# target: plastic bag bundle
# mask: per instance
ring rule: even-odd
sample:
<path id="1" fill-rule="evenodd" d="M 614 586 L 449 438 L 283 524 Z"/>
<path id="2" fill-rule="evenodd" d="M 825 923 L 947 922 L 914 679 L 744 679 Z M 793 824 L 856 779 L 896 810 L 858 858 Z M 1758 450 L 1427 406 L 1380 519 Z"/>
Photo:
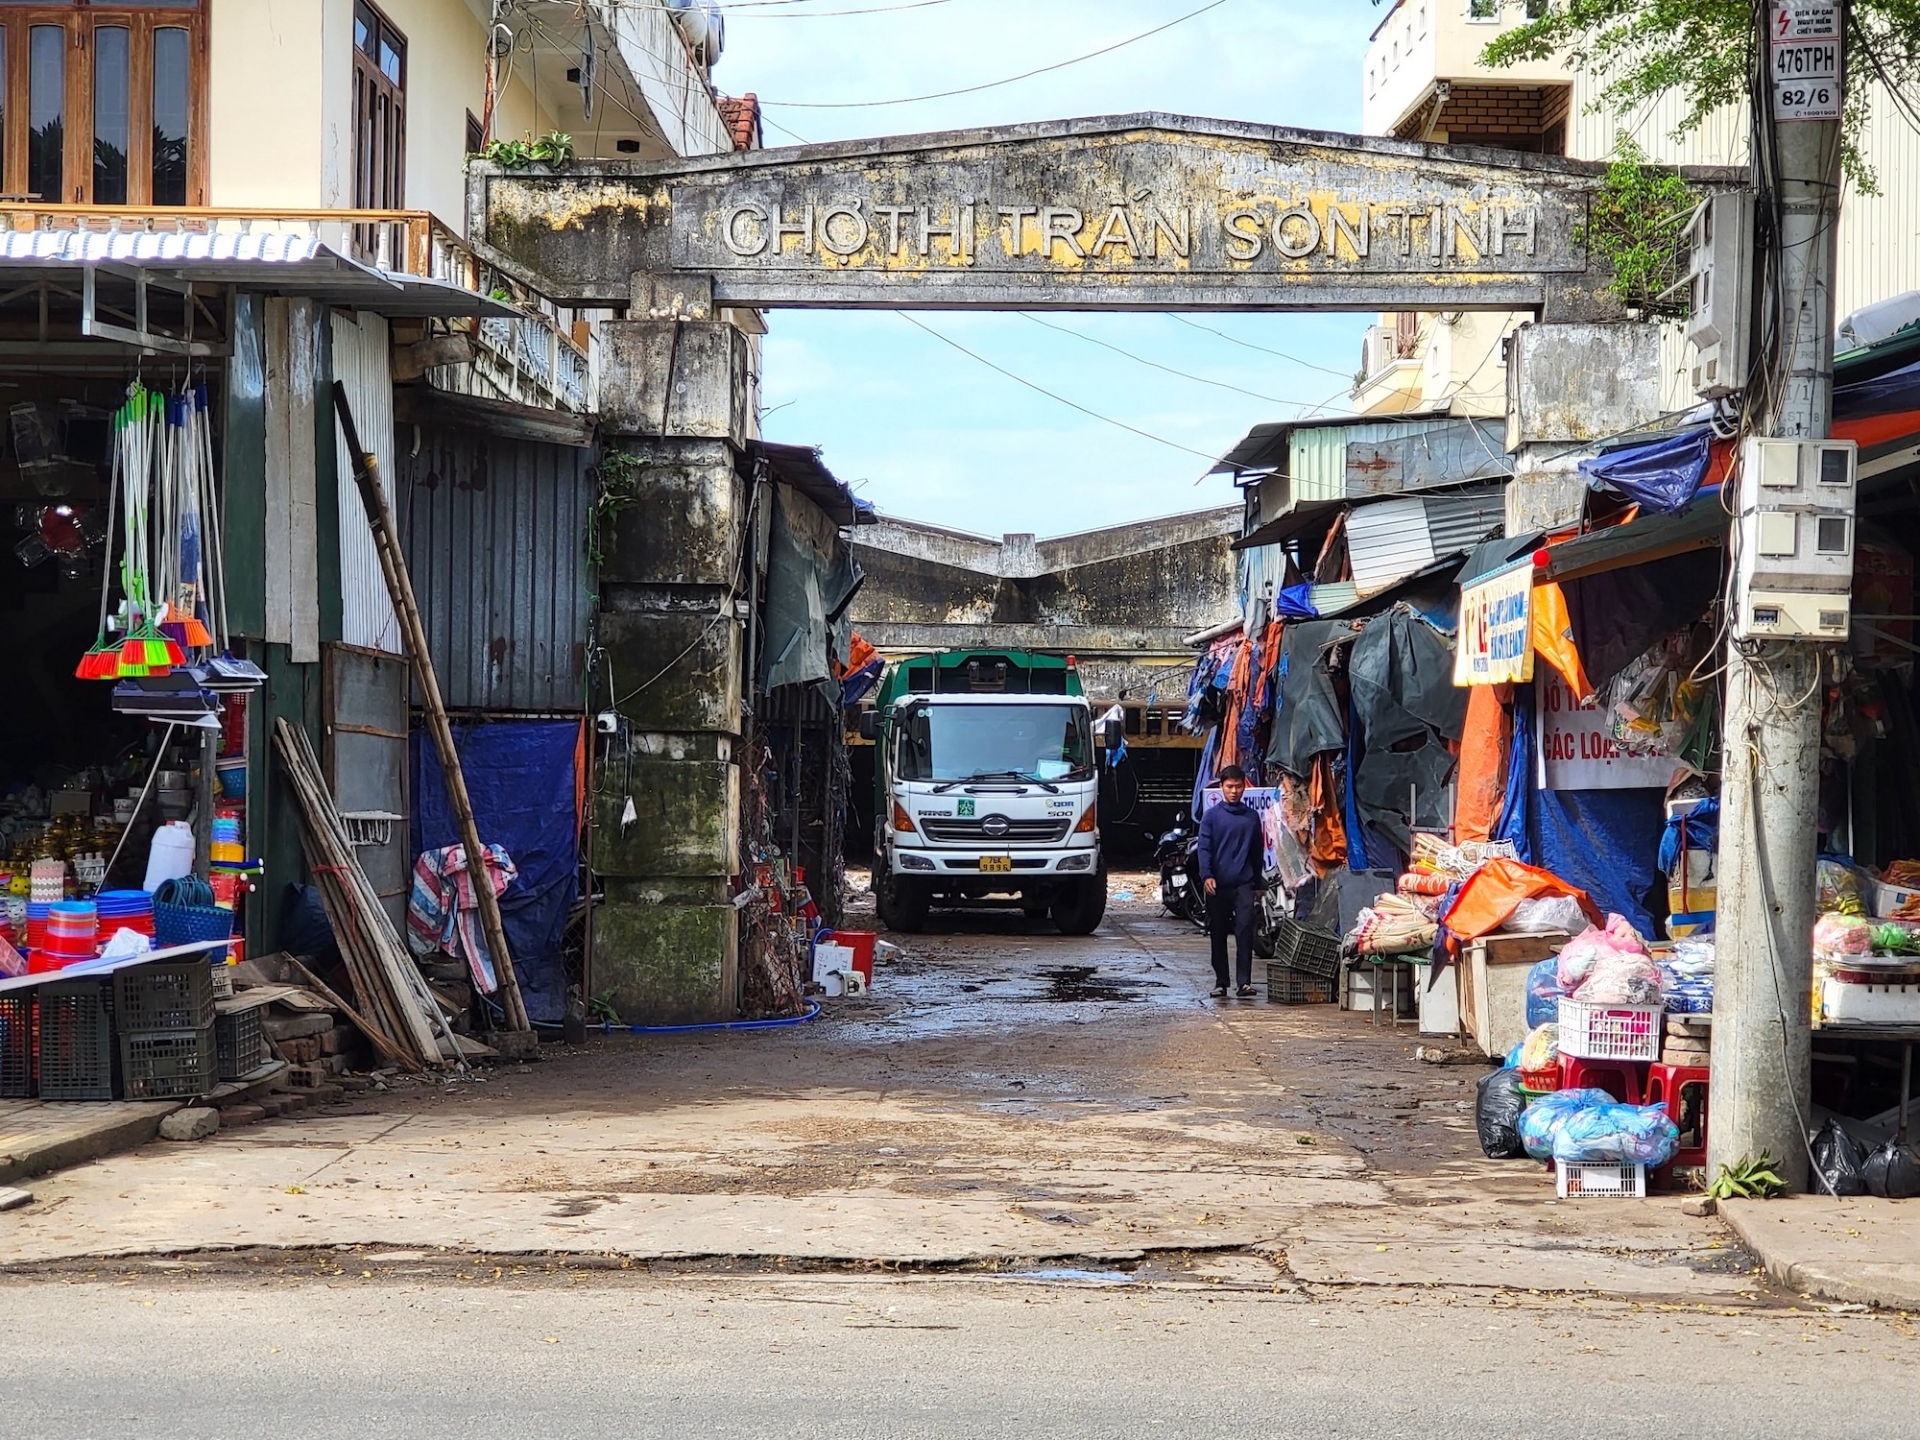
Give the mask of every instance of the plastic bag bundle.
<path id="1" fill-rule="evenodd" d="M 1649 955 L 1615 951 L 1601 958 L 1587 977 L 1574 992 L 1574 999 L 1600 1004 L 1657 1004 L 1662 1002 L 1663 986 L 1660 971 Z"/>
<path id="2" fill-rule="evenodd" d="M 1518 1124 L 1526 1105 L 1525 1098 L 1519 1092 L 1519 1072 L 1511 1068 L 1504 1068 L 1483 1076 L 1477 1087 L 1475 1116 L 1477 1133 L 1485 1155 L 1492 1159 L 1521 1158 L 1526 1152 L 1519 1137 Z"/>
<path id="3" fill-rule="evenodd" d="M 1535 1026 L 1522 1043 L 1518 1068 L 1526 1072 L 1543 1070 L 1558 1065 L 1558 1024 L 1549 1022 Z"/>
<path id="4" fill-rule="evenodd" d="M 1652 1169 L 1670 1162 L 1678 1145 L 1678 1128 L 1662 1107 L 1611 1103 L 1577 1109 L 1553 1129 L 1552 1152 L 1555 1161 L 1593 1163 L 1640 1163 Z"/>
<path id="5" fill-rule="evenodd" d="M 1868 1157 L 1861 1169 L 1867 1192 L 1872 1195 L 1892 1199 L 1908 1199 L 1920 1194 L 1920 1159 L 1911 1148 L 1899 1143 L 1896 1138 L 1890 1138 Z"/>
<path id="6" fill-rule="evenodd" d="M 1830 1119 L 1813 1140 L 1810 1149 L 1815 1171 L 1815 1191 L 1836 1196 L 1857 1196 L 1868 1193 L 1863 1171 L 1866 1157 L 1861 1147 L 1836 1120 Z"/>
<path id="7" fill-rule="evenodd" d="M 1832 958 L 1848 955 L 1864 955 L 1872 953 L 1873 924 L 1865 918 L 1837 913 L 1822 913 L 1816 922 L 1812 937 L 1812 948 L 1817 957 Z"/>
<path id="8" fill-rule="evenodd" d="M 1521 933 L 1578 932 L 1586 927 L 1587 918 L 1578 901 L 1570 896 L 1540 896 L 1519 901 L 1501 927 L 1503 931 Z"/>
<path id="9" fill-rule="evenodd" d="M 1816 909 L 1821 915 L 1834 914 L 1861 917 L 1867 913 L 1859 871 L 1841 861 L 1821 858 L 1816 865 Z"/>
<path id="10" fill-rule="evenodd" d="M 1621 956 L 1649 956 L 1645 943 L 1623 916 L 1609 915 L 1606 927 L 1590 927 L 1576 935 L 1559 953 L 1558 978 L 1563 994 L 1574 995 L 1602 961 Z"/>
<path id="11" fill-rule="evenodd" d="M 1617 1103 L 1607 1092 L 1596 1089 L 1578 1089 L 1553 1092 L 1535 1099 L 1521 1115 L 1518 1129 L 1522 1144 L 1530 1158 L 1545 1160 L 1553 1154 L 1555 1136 L 1561 1124 L 1580 1111 Z"/>
<path id="12" fill-rule="evenodd" d="M 1550 957 L 1535 964 L 1529 971 L 1526 983 L 1526 1021 L 1530 1027 L 1556 1020 L 1558 1000 L 1564 995 L 1559 984 L 1557 971 L 1559 962 L 1557 957 Z"/>

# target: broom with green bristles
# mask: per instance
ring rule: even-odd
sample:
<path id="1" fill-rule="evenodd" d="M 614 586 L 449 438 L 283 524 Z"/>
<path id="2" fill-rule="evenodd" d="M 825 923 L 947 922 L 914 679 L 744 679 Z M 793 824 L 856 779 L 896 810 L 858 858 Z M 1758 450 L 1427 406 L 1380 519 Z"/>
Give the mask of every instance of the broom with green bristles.
<path id="1" fill-rule="evenodd" d="M 153 571 L 149 521 L 150 483 L 163 422 L 164 398 L 136 384 L 129 401 L 130 422 L 122 433 L 127 439 L 125 526 L 126 548 L 123 563 L 129 629 L 118 650 L 118 678 L 165 674 L 184 662 L 185 655 L 178 643 L 157 630 L 152 577 Z"/>

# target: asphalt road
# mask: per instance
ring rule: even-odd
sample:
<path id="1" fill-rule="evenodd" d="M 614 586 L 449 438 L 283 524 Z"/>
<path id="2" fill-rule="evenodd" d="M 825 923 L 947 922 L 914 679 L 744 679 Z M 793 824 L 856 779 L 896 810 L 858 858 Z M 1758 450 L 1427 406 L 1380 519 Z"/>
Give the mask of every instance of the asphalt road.
<path id="1" fill-rule="evenodd" d="M 1617 1440 L 1708 1435 L 1870 1437 L 1920 1436 L 1920 1375 L 1913 1326 L 1903 1319 L 1772 1305 L 1711 1312 L 1562 1298 L 1385 1291 L 1330 1297 L 1198 1283 L 1156 1287 L 998 1278 L 527 1276 L 460 1271 L 366 1280 L 343 1254 L 328 1275 L 197 1276 L 140 1269 L 0 1281 L 0 1332 L 7 1336 L 0 1404 L 4 1433 L 50 1440 L 220 1440 L 272 1436 L 595 1437 L 1023 1437 L 1542 1437 Z"/>

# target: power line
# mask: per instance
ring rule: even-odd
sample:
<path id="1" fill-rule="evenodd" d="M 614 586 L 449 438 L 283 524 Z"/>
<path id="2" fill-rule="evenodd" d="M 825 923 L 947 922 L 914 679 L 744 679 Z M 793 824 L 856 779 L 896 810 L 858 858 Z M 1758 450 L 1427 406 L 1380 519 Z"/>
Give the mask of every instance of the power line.
<path id="1" fill-rule="evenodd" d="M 761 105 L 780 105 L 786 108 L 833 109 L 870 108 L 920 102 L 976 93 L 1049 73 L 1108 54 L 1174 27 L 1225 4 L 1228 0 L 1210 0 L 1206 4 L 1153 28 L 1088 53 L 1002 79 L 930 94 L 871 101 L 825 102 L 793 102 L 762 100 Z"/>
<path id="2" fill-rule="evenodd" d="M 1023 318 L 1049 329 L 1068 335 L 1112 352 L 1137 363 L 1195 383 L 1212 386 L 1265 402 L 1299 407 L 1304 401 L 1276 397 L 1174 368 L 1139 355 L 1120 347 L 1067 327 L 1044 320 L 1030 313 L 1020 312 Z"/>
<path id="3" fill-rule="evenodd" d="M 1245 348 L 1276 357 L 1304 367 L 1342 378 L 1347 378 L 1347 372 L 1303 360 L 1296 356 L 1246 341 L 1223 331 L 1198 323 L 1178 314 L 1171 314 L 1167 317 L 1192 328 L 1211 334 Z"/>
<path id="4" fill-rule="evenodd" d="M 790 11 L 776 10 L 771 13 L 738 15 L 738 19 L 753 20 L 768 18 L 826 18 L 867 15 L 897 11 L 915 10 L 950 3 L 952 0 L 904 0 L 904 3 L 885 4 L 863 8 L 821 11 L 805 10 Z M 735 7 L 726 5 L 725 10 L 731 12 Z M 764 5 L 770 0 L 760 0 Z"/>
<path id="5" fill-rule="evenodd" d="M 979 363 L 1009 379 L 1085 415 L 1153 442 L 1213 462 L 1217 457 L 1154 434 L 1093 410 L 1041 386 L 999 365 L 926 324 L 910 313 L 903 311 L 897 313 L 906 321 Z"/>

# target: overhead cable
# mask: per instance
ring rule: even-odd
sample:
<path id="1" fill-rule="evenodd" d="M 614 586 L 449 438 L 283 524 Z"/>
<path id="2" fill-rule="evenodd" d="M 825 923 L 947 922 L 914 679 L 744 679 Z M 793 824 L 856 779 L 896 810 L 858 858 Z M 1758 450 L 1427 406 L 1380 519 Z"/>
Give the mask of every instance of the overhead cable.
<path id="1" fill-rule="evenodd" d="M 1247 349 L 1273 356 L 1310 369 L 1341 378 L 1348 378 L 1348 372 L 1307 361 L 1293 355 L 1250 342 L 1213 327 L 1201 324 L 1179 314 L 1170 314 L 1168 317 L 1191 328 L 1211 334 Z"/>
<path id="2" fill-rule="evenodd" d="M 1118 346 L 1064 326 L 1047 321 L 1027 312 L 1018 312 L 1025 319 L 1049 329 L 1068 335 L 1112 352 L 1137 363 L 1192 382 L 1212 386 L 1262 401 L 1299 407 L 1308 402 L 1268 395 L 1172 367 L 1136 354 Z"/>
<path id="3" fill-rule="evenodd" d="M 1210 0 L 1206 4 L 1162 24 L 1088 53 L 997 80 L 928 94 L 880 100 L 826 102 L 795 102 L 761 99 L 762 106 L 777 105 L 787 108 L 832 109 L 872 108 L 928 101 L 981 92 L 1066 68 L 1116 51 L 1186 22 L 1225 4 L 1229 0 Z"/>

